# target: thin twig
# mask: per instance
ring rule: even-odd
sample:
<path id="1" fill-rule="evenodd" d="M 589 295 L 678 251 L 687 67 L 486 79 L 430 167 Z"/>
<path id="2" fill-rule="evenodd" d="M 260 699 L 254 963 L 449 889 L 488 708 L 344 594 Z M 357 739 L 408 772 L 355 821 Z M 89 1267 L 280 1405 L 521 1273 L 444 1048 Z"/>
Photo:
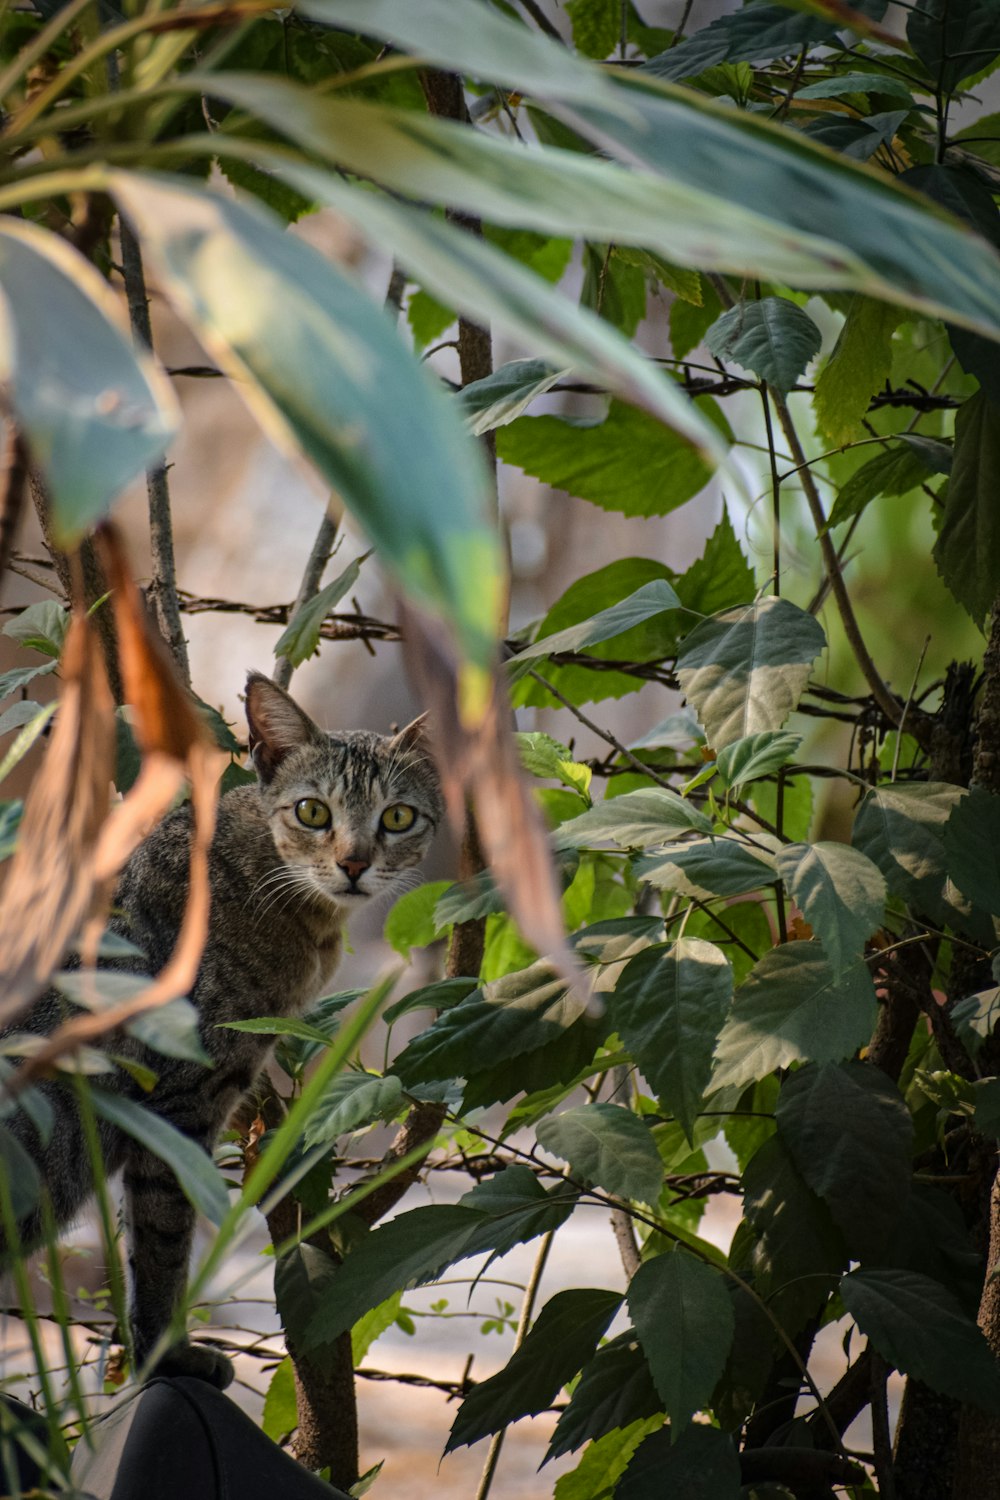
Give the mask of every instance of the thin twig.
<path id="1" fill-rule="evenodd" d="M 327 509 L 323 516 L 305 567 L 296 599 L 290 611 L 290 618 L 294 619 L 295 615 L 315 598 L 319 590 L 323 575 L 335 544 L 338 522 Z M 279 657 L 271 679 L 280 687 L 287 690 L 295 668 L 289 657 Z"/>

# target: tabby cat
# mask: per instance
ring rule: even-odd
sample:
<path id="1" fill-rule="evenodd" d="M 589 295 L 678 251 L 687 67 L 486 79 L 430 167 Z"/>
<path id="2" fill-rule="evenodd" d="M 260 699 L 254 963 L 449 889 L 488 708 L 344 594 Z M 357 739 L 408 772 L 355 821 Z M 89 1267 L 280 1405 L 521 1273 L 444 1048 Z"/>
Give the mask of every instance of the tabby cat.
<path id="1" fill-rule="evenodd" d="M 259 780 L 223 796 L 210 855 L 211 902 L 208 940 L 190 998 L 198 1010 L 201 1039 L 213 1068 L 152 1053 L 134 1038 L 118 1034 L 106 1040 L 106 1050 L 141 1063 L 158 1075 L 151 1095 L 143 1096 L 124 1069 L 102 1084 L 143 1099 L 159 1114 L 209 1151 L 269 1057 L 271 1038 L 218 1028 L 231 1020 L 299 1013 L 328 987 L 337 964 L 345 918 L 373 897 L 391 892 L 425 853 L 443 807 L 420 719 L 391 738 L 365 732 L 326 734 L 271 680 L 255 672 L 248 678 L 246 706 L 252 758 Z M 144 1366 L 183 1296 L 195 1215 L 167 1164 L 103 1121 L 101 1139 L 107 1175 L 123 1167 L 130 1274 L 130 1319 L 137 1366 Z M 191 812 L 187 805 L 169 815 L 139 847 L 122 871 L 110 927 L 141 949 L 145 960 L 114 960 L 111 966 L 158 973 L 176 942 L 187 893 Z M 23 1111 L 5 1121 L 35 1159 L 60 1225 L 74 1218 L 92 1191 L 80 1118 L 71 1092 L 56 1082 L 41 1085 L 54 1112 L 55 1126 L 45 1145 Z M 184 1340 L 157 1362 L 159 1373 L 198 1375 L 221 1387 L 229 1383 L 233 1370 L 224 1355 Z M 37 1001 L 15 1029 L 47 1035 L 66 1014 L 66 1002 L 54 989 Z M 38 1213 L 21 1223 L 23 1244 L 38 1242 L 40 1225 Z"/>

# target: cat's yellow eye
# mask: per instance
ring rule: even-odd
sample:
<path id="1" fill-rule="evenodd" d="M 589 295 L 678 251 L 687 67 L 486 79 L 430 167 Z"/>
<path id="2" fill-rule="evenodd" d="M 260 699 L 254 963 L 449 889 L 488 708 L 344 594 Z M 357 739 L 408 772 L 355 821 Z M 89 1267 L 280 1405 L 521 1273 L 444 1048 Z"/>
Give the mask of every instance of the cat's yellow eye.
<path id="1" fill-rule="evenodd" d="M 416 817 L 415 809 L 405 804 L 394 804 L 385 810 L 381 817 L 381 823 L 383 828 L 391 832 L 400 832 L 405 831 L 413 825 Z"/>
<path id="2" fill-rule="evenodd" d="M 305 798 L 298 801 L 295 805 L 295 816 L 301 824 L 310 829 L 319 830 L 327 828 L 331 821 L 331 813 L 329 807 L 317 799 Z"/>

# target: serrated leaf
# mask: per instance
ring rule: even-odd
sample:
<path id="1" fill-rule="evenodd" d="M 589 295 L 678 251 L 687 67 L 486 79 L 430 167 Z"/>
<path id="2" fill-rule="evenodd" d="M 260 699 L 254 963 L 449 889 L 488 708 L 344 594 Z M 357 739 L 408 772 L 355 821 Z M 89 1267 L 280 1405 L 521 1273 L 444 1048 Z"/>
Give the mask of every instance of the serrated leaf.
<path id="1" fill-rule="evenodd" d="M 426 947 L 442 935 L 442 928 L 433 918 L 438 901 L 451 886 L 451 881 L 427 882 L 398 898 L 386 917 L 383 930 L 384 938 L 404 960 L 408 961 L 412 947 Z"/>
<path id="2" fill-rule="evenodd" d="M 880 869 L 891 892 L 934 918 L 944 909 L 947 894 L 945 888 L 947 858 L 944 843 L 945 826 L 962 799 L 969 794 L 963 788 L 939 781 L 908 785 L 892 784 L 880 786 L 867 793 L 856 815 L 851 842 Z"/>
<path id="3" fill-rule="evenodd" d="M 300 1348 L 308 1339 L 311 1353 L 316 1363 L 325 1363 L 333 1357 L 330 1342 L 324 1344 L 310 1338 L 314 1319 L 324 1298 L 328 1296 L 338 1268 L 332 1254 L 317 1246 L 304 1242 L 294 1246 L 275 1262 L 274 1287 L 276 1307 L 283 1326 L 290 1338 Z"/>
<path id="4" fill-rule="evenodd" d="M 814 407 L 818 429 L 832 447 L 840 447 L 857 437 L 871 398 L 889 379 L 892 363 L 891 342 L 893 333 L 902 316 L 899 310 L 888 304 L 858 295 L 852 301 L 835 347 L 819 375 L 815 384 Z"/>
<path id="5" fill-rule="evenodd" d="M 796 843 L 783 846 L 776 854 L 776 868 L 789 893 L 822 943 L 834 974 L 838 976 L 858 960 L 865 941 L 883 922 L 886 894 L 885 877 L 868 857 L 846 844 L 830 842 Z"/>
<path id="6" fill-rule="evenodd" d="M 193 1206 L 217 1226 L 221 1224 L 229 1209 L 229 1197 L 226 1183 L 204 1150 L 160 1115 L 125 1097 L 91 1086 L 90 1096 L 95 1112 L 133 1138 L 166 1163 L 174 1173 L 182 1190 Z"/>
<path id="7" fill-rule="evenodd" d="M 881 495 L 896 496 L 905 494 L 928 480 L 933 474 L 950 472 L 952 451 L 947 445 L 926 439 L 919 446 L 902 438 L 858 468 L 841 488 L 829 517 L 828 526 L 834 527 L 863 512 L 871 501 Z"/>
<path id="8" fill-rule="evenodd" d="M 737 740 L 723 747 L 717 754 L 716 765 L 722 779 L 732 790 L 737 791 L 745 784 L 770 774 L 784 765 L 802 744 L 802 735 L 780 731 L 767 731 Z"/>
<path id="9" fill-rule="evenodd" d="M 644 1261 L 628 1284 L 628 1307 L 656 1387 L 673 1424 L 675 1438 L 710 1397 L 728 1356 L 734 1329 L 732 1305 L 721 1273 L 680 1249 Z"/>
<path id="10" fill-rule="evenodd" d="M 694 803 L 668 788 L 651 788 L 627 793 L 598 804 L 560 826 L 555 837 L 560 847 L 581 848 L 611 840 L 623 848 L 645 848 L 693 831 L 709 833 L 713 823 Z"/>
<path id="11" fill-rule="evenodd" d="M 545 393 L 569 372 L 565 370 L 554 370 L 546 361 L 535 359 L 517 359 L 501 365 L 488 376 L 468 384 L 458 392 L 456 398 L 471 433 L 478 436 L 507 425 L 520 415 L 537 397 Z"/>
<path id="12" fill-rule="evenodd" d="M 562 1181 L 545 1190 L 530 1168 L 523 1164 L 513 1164 L 482 1180 L 460 1198 L 460 1205 L 484 1212 L 487 1221 L 474 1232 L 469 1254 L 491 1249 L 496 1258 L 521 1243 L 560 1226 L 569 1216 L 577 1202 L 578 1192 Z"/>
<path id="13" fill-rule="evenodd" d="M 273 1371 L 264 1400 L 261 1425 L 263 1431 L 274 1443 L 282 1443 L 298 1426 L 298 1417 L 294 1373 L 291 1357 L 286 1356 Z"/>
<path id="14" fill-rule="evenodd" d="M 355 1367 L 361 1364 L 373 1343 L 386 1331 L 396 1323 L 402 1306 L 402 1294 L 397 1292 L 366 1314 L 356 1323 L 351 1331 L 352 1356 Z"/>
<path id="15" fill-rule="evenodd" d="M 644 1420 L 636 1420 L 612 1430 L 590 1443 L 582 1458 L 574 1469 L 560 1476 L 553 1491 L 553 1500 L 599 1500 L 612 1494 L 616 1483 L 642 1439 L 662 1424 L 662 1417 L 652 1416 Z"/>
<path id="16" fill-rule="evenodd" d="M 751 606 L 726 610 L 702 623 L 688 636 L 677 662 L 677 674 L 686 697 L 693 703 L 709 740 L 717 750 L 734 740 L 763 731 L 781 729 L 808 682 L 812 665 L 826 643 L 824 632 L 815 619 L 783 597 L 767 596 Z"/>
<path id="17" fill-rule="evenodd" d="M 939 1188 L 918 1182 L 914 1182 L 904 1211 L 882 1255 L 876 1259 L 875 1264 L 919 1273 L 945 1285 L 957 1296 L 962 1306 L 974 1319 L 977 1315 L 983 1284 L 982 1267 L 962 1214 L 954 1198 Z"/>
<path id="18" fill-rule="evenodd" d="M 721 836 L 678 843 L 670 848 L 648 854 L 634 861 L 635 875 L 656 887 L 701 899 L 717 896 L 735 896 L 759 889 L 774 882 L 776 878 L 774 855 L 765 838 L 757 837 L 752 845 L 743 843 L 734 838 Z"/>
<path id="19" fill-rule="evenodd" d="M 905 79 L 887 73 L 864 72 L 832 73 L 828 78 L 816 81 L 796 90 L 795 99 L 834 98 L 853 93 L 867 93 L 882 94 L 907 100 L 912 103 L 912 95 Z"/>
<path id="20" fill-rule="evenodd" d="M 552 416 L 523 416 L 497 433 L 497 454 L 500 459 L 551 486 L 609 510 L 637 516 L 666 515 L 703 490 L 712 472 L 690 443 L 651 415 L 612 399 L 607 416 L 597 423 Z M 714 423 L 727 443 L 732 435 L 716 403 L 703 397 L 698 409 Z"/>
<path id="21" fill-rule="evenodd" d="M 826 1302 L 847 1262 L 846 1246 L 827 1206 L 814 1194 L 798 1171 L 781 1136 L 772 1135 L 758 1148 L 744 1169 L 744 1203 L 746 1216 L 758 1236 L 750 1256 L 756 1288 L 766 1299 L 788 1333 L 794 1334 Z"/>
<path id="22" fill-rule="evenodd" d="M 831 38 L 836 27 L 829 19 L 812 14 L 800 14 L 777 4 L 755 4 L 750 7 L 718 17 L 693 35 L 648 62 L 644 69 L 657 77 L 675 82 L 696 76 L 708 68 L 727 61 L 767 62 Z"/>
<path id="23" fill-rule="evenodd" d="M 17 641 L 24 647 L 36 650 L 47 656 L 58 659 L 61 654 L 68 626 L 69 611 L 54 600 L 44 600 L 28 606 L 6 622 L 2 633 Z"/>
<path id="24" fill-rule="evenodd" d="M 916 11 L 907 15 L 906 38 L 943 95 L 952 93 L 963 80 L 988 67 L 1000 50 L 1000 39 L 996 6 L 989 0 L 955 6 L 944 0 L 929 0 Z"/>
<path id="25" fill-rule="evenodd" d="M 1000 915 L 1000 797 L 975 786 L 954 807 L 943 829 L 944 852 L 949 876 L 968 899 L 992 914 Z"/>
<path id="26" fill-rule="evenodd" d="M 475 1386 L 462 1403 L 449 1435 L 445 1450 L 446 1454 L 546 1408 L 591 1356 L 621 1304 L 623 1294 L 599 1289 L 576 1288 L 559 1292 L 546 1303 L 528 1334 L 502 1371 Z"/>
<path id="27" fill-rule="evenodd" d="M 613 1023 L 656 1094 L 680 1122 L 690 1140 L 711 1073 L 714 1048 L 730 1005 L 733 986 L 732 970 L 719 948 L 698 938 L 683 938 L 671 945 L 647 949 L 629 961 L 609 1000 Z"/>
<path id="28" fill-rule="evenodd" d="M 357 583 L 361 566 L 368 554 L 366 553 L 349 564 L 336 579 L 322 589 L 295 614 L 275 645 L 273 655 L 287 659 L 296 668 L 318 651 L 321 628 L 326 616 Z"/>
<path id="29" fill-rule="evenodd" d="M 645 584 L 621 601 L 576 625 L 541 639 L 519 650 L 510 665 L 515 676 L 520 675 L 529 662 L 534 662 L 558 653 L 574 653 L 584 651 L 588 646 L 611 639 L 655 616 L 680 607 L 680 600 L 672 586 L 664 580 L 658 579 Z"/>
<path id="30" fill-rule="evenodd" d="M 955 420 L 955 444 L 951 475 L 945 497 L 944 512 L 932 554 L 946 587 L 981 628 L 993 605 L 1000 568 L 1000 528 L 994 503 L 1000 478 L 1000 411 L 981 388 L 960 407 Z"/>
<path id="31" fill-rule="evenodd" d="M 621 27 L 621 11 L 617 0 L 566 0 L 565 10 L 571 21 L 573 42 L 578 51 L 589 57 L 603 60 L 613 50 L 619 38 Z"/>
<path id="32" fill-rule="evenodd" d="M 683 1496 L 685 1500 L 738 1500 L 742 1493 L 740 1464 L 732 1438 L 717 1428 L 695 1423 L 677 1435 L 672 1428 L 652 1433 L 639 1445 L 615 1491 L 615 1500 L 661 1500 L 665 1496 Z"/>
<path id="33" fill-rule="evenodd" d="M 318 1101 L 304 1126 L 303 1141 L 307 1148 L 333 1142 L 338 1137 L 380 1120 L 389 1120 L 399 1112 L 403 1099 L 401 1081 L 392 1074 L 381 1076 L 363 1073 L 345 1073 L 333 1079 Z"/>
<path id="34" fill-rule="evenodd" d="M 447 1010 L 466 998 L 478 987 L 478 981 L 470 977 L 458 977 L 451 979 L 444 979 L 411 991 L 384 1011 L 382 1018 L 387 1025 L 392 1024 L 403 1015 L 419 1009 Z"/>
<path id="35" fill-rule="evenodd" d="M 816 324 L 801 308 L 786 298 L 772 296 L 751 302 L 742 302 L 725 312 L 705 333 L 705 342 L 711 353 L 720 359 L 732 361 L 772 386 L 784 396 L 795 385 L 821 346 L 822 336 Z"/>
<path id="36" fill-rule="evenodd" d="M 884 112 L 861 119 L 834 111 L 822 113 L 804 127 L 804 135 L 835 151 L 856 161 L 867 162 L 883 146 L 891 146 L 896 134 L 908 116 L 910 110 L 904 109 Z"/>
<path id="37" fill-rule="evenodd" d="M 988 1411 L 1000 1411 L 1000 1367 L 983 1334 L 947 1287 L 915 1272 L 892 1269 L 861 1268 L 842 1278 L 840 1293 L 848 1312 L 885 1360 L 900 1371 L 956 1399 Z"/>
<path id="38" fill-rule="evenodd" d="M 590 767 L 574 760 L 568 748 L 548 735 L 537 731 L 516 733 L 515 737 L 523 766 L 532 775 L 542 778 L 558 779 L 567 786 L 579 792 L 583 798 L 588 798 L 592 775 Z"/>
<path id="39" fill-rule="evenodd" d="M 594 1103 L 583 1105 L 543 1119 L 536 1128 L 537 1141 L 545 1150 L 567 1162 L 575 1175 L 619 1197 L 655 1205 L 663 1184 L 662 1164 L 648 1126 L 627 1108 L 609 1104 Z"/>
<path id="40" fill-rule="evenodd" d="M 731 1013 L 718 1040 L 713 1087 L 748 1084 L 796 1061 L 840 1061 L 868 1042 L 876 1015 L 875 989 L 867 966 L 859 962 L 838 978 L 818 942 L 790 942 L 769 951 L 758 962 L 736 994 Z"/>
<path id="41" fill-rule="evenodd" d="M 617 1429 L 637 1421 L 653 1419 L 662 1409 L 661 1400 L 653 1382 L 648 1363 L 633 1329 L 628 1330 L 602 1347 L 584 1367 L 569 1404 L 559 1417 L 544 1462 L 582 1446 L 587 1441 L 600 1439 Z"/>
<path id="42" fill-rule="evenodd" d="M 828 1206 L 854 1259 L 865 1259 L 882 1252 L 905 1207 L 911 1187 L 913 1126 L 910 1114 L 894 1083 L 876 1067 L 860 1062 L 804 1066 L 785 1079 L 776 1107 L 777 1128 L 805 1182 Z"/>

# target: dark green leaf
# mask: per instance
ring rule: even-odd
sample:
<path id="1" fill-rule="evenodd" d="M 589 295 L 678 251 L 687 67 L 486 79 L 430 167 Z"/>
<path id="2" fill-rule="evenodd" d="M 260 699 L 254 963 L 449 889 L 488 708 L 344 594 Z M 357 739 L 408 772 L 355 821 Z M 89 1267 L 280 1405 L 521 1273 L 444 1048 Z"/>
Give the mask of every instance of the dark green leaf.
<path id="1" fill-rule="evenodd" d="M 274 656 L 286 658 L 296 668 L 318 651 L 321 627 L 327 615 L 354 587 L 360 574 L 361 565 L 369 554 L 365 554 L 351 562 L 336 579 L 322 589 L 297 612 L 275 644 Z"/>
<path id="2" fill-rule="evenodd" d="M 837 977 L 857 961 L 865 941 L 883 922 L 887 883 L 880 871 L 867 856 L 843 843 L 820 842 L 813 844 L 799 843 L 782 846 L 776 857 L 777 871 L 788 891 L 821 941 L 834 973 Z"/>
<path id="3" fill-rule="evenodd" d="M 668 610 L 680 608 L 680 600 L 671 585 L 664 580 L 659 579 L 645 584 L 620 602 L 582 622 L 551 635 L 546 636 L 519 650 L 511 665 L 517 673 L 528 663 L 559 653 L 577 653 L 592 645 L 620 636 L 637 625 Z"/>
<path id="4" fill-rule="evenodd" d="M 676 666 L 683 691 L 694 706 L 711 744 L 717 749 L 737 739 L 763 731 L 780 730 L 808 682 L 812 665 L 825 645 L 825 633 L 814 618 L 784 598 L 766 596 L 753 605 L 726 610 L 699 625 L 688 637 Z"/>
<path id="5" fill-rule="evenodd" d="M 717 1428 L 695 1423 L 676 1436 L 671 1429 L 665 1428 L 648 1436 L 637 1449 L 615 1491 L 615 1500 L 663 1500 L 667 1496 L 676 1496 L 685 1500 L 738 1500 L 742 1493 L 740 1466 L 732 1438 Z"/>
<path id="6" fill-rule="evenodd" d="M 796 90 L 795 99 L 832 98 L 854 93 L 870 93 L 901 98 L 912 103 L 912 95 L 905 79 L 887 73 L 865 72 L 832 73 L 828 78 L 814 82 Z"/>
<path id="7" fill-rule="evenodd" d="M 643 848 L 662 843 L 676 836 L 693 831 L 711 833 L 712 821 L 692 802 L 667 788 L 632 791 L 596 805 L 559 827 L 556 837 L 560 847 L 581 848 L 611 840 L 623 848 Z"/>
<path id="8" fill-rule="evenodd" d="M 894 1083 L 880 1070 L 864 1062 L 804 1066 L 785 1079 L 775 1112 L 779 1131 L 806 1183 L 828 1206 L 854 1259 L 867 1259 L 882 1252 L 907 1202 L 911 1186 L 913 1129 L 911 1116 Z"/>
<path id="9" fill-rule="evenodd" d="M 92 1086 L 90 1096 L 95 1112 L 133 1138 L 166 1163 L 172 1169 L 183 1192 L 196 1209 L 217 1225 L 221 1224 L 229 1209 L 227 1185 L 210 1158 L 202 1148 L 161 1116 L 127 1098 Z"/>
<path id="10" fill-rule="evenodd" d="M 387 1025 L 392 1024 L 403 1015 L 419 1009 L 448 1010 L 469 996 L 478 986 L 478 981 L 470 977 L 458 977 L 438 981 L 411 991 L 384 1011 L 382 1018 Z"/>
<path id="11" fill-rule="evenodd" d="M 647 949 L 629 961 L 610 999 L 613 1023 L 657 1095 L 682 1124 L 689 1141 L 711 1073 L 713 1051 L 732 999 L 732 970 L 718 947 L 696 938 L 682 938 L 672 945 Z"/>
<path id="12" fill-rule="evenodd" d="M 965 896 L 976 905 L 993 914 L 1000 915 L 1000 797 L 974 786 L 969 793 L 955 804 L 943 829 L 943 842 L 948 874 Z"/>
<path id="13" fill-rule="evenodd" d="M 330 1292 L 338 1268 L 331 1255 L 318 1247 L 307 1243 L 300 1243 L 289 1250 L 275 1263 L 274 1284 L 276 1308 L 287 1336 L 299 1346 L 306 1341 L 319 1308 Z M 310 1356 L 318 1364 L 329 1362 L 333 1356 L 332 1342 L 323 1345 L 310 1341 Z"/>
<path id="14" fill-rule="evenodd" d="M 734 896 L 758 889 L 775 881 L 774 855 L 759 835 L 753 845 L 740 843 L 734 838 L 721 836 L 679 843 L 661 851 L 648 854 L 634 861 L 635 875 L 657 887 L 702 899 L 714 896 Z"/>
<path id="15" fill-rule="evenodd" d="M 568 1407 L 561 1413 L 552 1436 L 545 1461 L 581 1447 L 586 1442 L 598 1439 L 617 1428 L 654 1416 L 662 1410 L 662 1403 L 654 1385 L 648 1364 L 634 1332 L 630 1329 L 599 1349 L 583 1370 Z"/>
<path id="16" fill-rule="evenodd" d="M 798 13 L 782 5 L 756 3 L 719 17 L 671 49 L 651 59 L 645 69 L 655 76 L 672 81 L 694 77 L 714 65 L 727 61 L 767 62 L 833 38 L 835 27 L 831 21 L 817 15 Z"/>
<path id="17" fill-rule="evenodd" d="M 711 352 L 720 359 L 732 361 L 785 394 L 797 383 L 810 361 L 819 351 L 822 340 L 819 328 L 803 310 L 786 298 L 768 297 L 756 301 L 740 303 L 723 314 L 706 333 L 705 342 Z"/>
<path id="18" fill-rule="evenodd" d="M 648 1126 L 627 1108 L 610 1104 L 593 1103 L 579 1106 L 541 1120 L 536 1129 L 537 1140 L 545 1150 L 567 1162 L 576 1176 L 617 1196 L 655 1206 L 663 1183 L 662 1164 Z"/>
<path id="19" fill-rule="evenodd" d="M 1000 410 L 981 389 L 961 406 L 955 418 L 955 445 L 951 476 L 945 499 L 944 512 L 933 555 L 945 585 L 978 625 L 982 626 L 995 600 L 997 575 L 1000 570 L 1000 533 L 994 501 L 1000 479 Z"/>
<path id="20" fill-rule="evenodd" d="M 508 424 L 521 414 L 534 399 L 548 391 L 565 375 L 566 371 L 554 370 L 544 361 L 536 359 L 517 359 L 503 364 L 489 375 L 462 388 L 456 399 L 473 435 L 478 436 Z"/>
<path id="21" fill-rule="evenodd" d="M 15 1219 L 20 1220 L 31 1214 L 39 1202 L 41 1183 L 37 1167 L 25 1148 L 6 1126 L 0 1124 L 0 1164 L 11 1200 L 11 1208 Z"/>
<path id="22" fill-rule="evenodd" d="M 307 1148 L 332 1142 L 338 1137 L 380 1120 L 389 1120 L 399 1112 L 402 1102 L 402 1088 L 398 1078 L 390 1074 L 383 1077 L 371 1074 L 348 1072 L 334 1078 L 317 1102 L 306 1123 L 303 1134 L 303 1143 Z"/>
<path id="23" fill-rule="evenodd" d="M 551 416 L 523 416 L 497 433 L 497 457 L 550 485 L 607 509 L 639 516 L 666 515 L 704 489 L 712 471 L 688 441 L 650 415 L 614 399 L 604 420 L 596 423 Z M 699 407 L 729 441 L 732 436 L 717 404 L 705 397 Z"/>
<path id="24" fill-rule="evenodd" d="M 963 1402 L 993 1412 L 1000 1410 L 1000 1368 L 983 1334 L 946 1287 L 912 1271 L 867 1268 L 854 1271 L 841 1280 L 840 1289 L 846 1309 L 885 1360 L 905 1374 Z"/>
<path id="25" fill-rule="evenodd" d="M 876 115 L 863 119 L 837 113 L 823 113 L 804 128 L 808 137 L 852 159 L 863 162 L 867 161 L 883 146 L 889 145 L 910 111 L 904 109 Z"/>
<path id="26" fill-rule="evenodd" d="M 546 1190 L 530 1168 L 522 1164 L 514 1164 L 482 1180 L 461 1198 L 461 1205 L 484 1213 L 487 1221 L 474 1232 L 467 1255 L 489 1250 L 498 1257 L 521 1243 L 558 1227 L 568 1218 L 577 1202 L 578 1192 L 561 1181 Z"/>
<path id="27" fill-rule="evenodd" d="M 779 1136 L 771 1136 L 761 1145 L 744 1170 L 745 1213 L 757 1234 L 751 1261 L 756 1289 L 790 1334 L 794 1334 L 826 1302 L 848 1260 L 844 1241 L 825 1204 L 813 1193 L 795 1167 L 786 1145 Z"/>
<path id="28" fill-rule="evenodd" d="M 839 1061 L 867 1043 L 877 1014 L 874 987 L 867 965 L 858 962 L 838 979 L 818 942 L 795 941 L 773 949 L 762 957 L 736 994 L 732 1011 L 721 1033 L 716 1051 L 715 1087 L 752 1083 L 776 1069 L 798 1061 Z"/>
<path id="29" fill-rule="evenodd" d="M 642 1263 L 627 1289 L 629 1310 L 656 1387 L 673 1422 L 675 1435 L 682 1431 L 695 1413 L 708 1401 L 725 1364 L 733 1336 L 733 1313 L 725 1282 L 720 1272 L 682 1250 L 673 1250 Z"/>
<path id="30" fill-rule="evenodd" d="M 723 781 L 736 793 L 745 784 L 768 775 L 785 764 L 803 743 L 800 735 L 781 730 L 763 732 L 729 743 L 718 752 L 716 764 Z"/>
<path id="31" fill-rule="evenodd" d="M 982 1289 L 982 1268 L 961 1211 L 954 1198 L 941 1189 L 924 1183 L 914 1182 L 904 1210 L 882 1255 L 876 1257 L 875 1264 L 917 1272 L 950 1288 L 970 1316 L 976 1317 Z"/>
<path id="32" fill-rule="evenodd" d="M 559 1292 L 546 1303 L 521 1346 L 514 1353 L 504 1370 L 477 1385 L 461 1405 L 451 1430 L 444 1452 L 475 1442 L 485 1436 L 546 1408 L 591 1356 L 623 1300 L 621 1293 L 595 1289 L 576 1288 Z"/>
<path id="33" fill-rule="evenodd" d="M 867 794 L 856 815 L 852 843 L 882 871 L 890 891 L 933 918 L 942 910 L 945 899 L 946 857 L 943 831 L 957 804 L 967 795 L 963 788 L 945 783 L 928 782 L 909 785 L 891 784 L 876 788 Z"/>
<path id="34" fill-rule="evenodd" d="M 911 47 L 945 95 L 953 92 L 964 79 L 987 68 L 1000 51 L 1000 17 L 995 0 L 973 0 L 961 5 L 950 5 L 947 0 L 927 0 L 920 7 L 908 13 L 906 33 Z"/>
<path id="35" fill-rule="evenodd" d="M 199 1013 L 188 999 L 178 998 L 132 1017 L 126 1025 L 127 1032 L 161 1055 L 200 1063 L 211 1068 L 213 1064 L 202 1042 L 199 1029 Z"/>
<path id="36" fill-rule="evenodd" d="M 927 481 L 935 473 L 947 472 L 951 464 L 951 449 L 945 444 L 926 440 L 918 446 L 901 439 L 858 468 L 841 488 L 827 524 L 832 527 L 862 513 L 871 501 L 881 495 L 903 495 Z"/>

